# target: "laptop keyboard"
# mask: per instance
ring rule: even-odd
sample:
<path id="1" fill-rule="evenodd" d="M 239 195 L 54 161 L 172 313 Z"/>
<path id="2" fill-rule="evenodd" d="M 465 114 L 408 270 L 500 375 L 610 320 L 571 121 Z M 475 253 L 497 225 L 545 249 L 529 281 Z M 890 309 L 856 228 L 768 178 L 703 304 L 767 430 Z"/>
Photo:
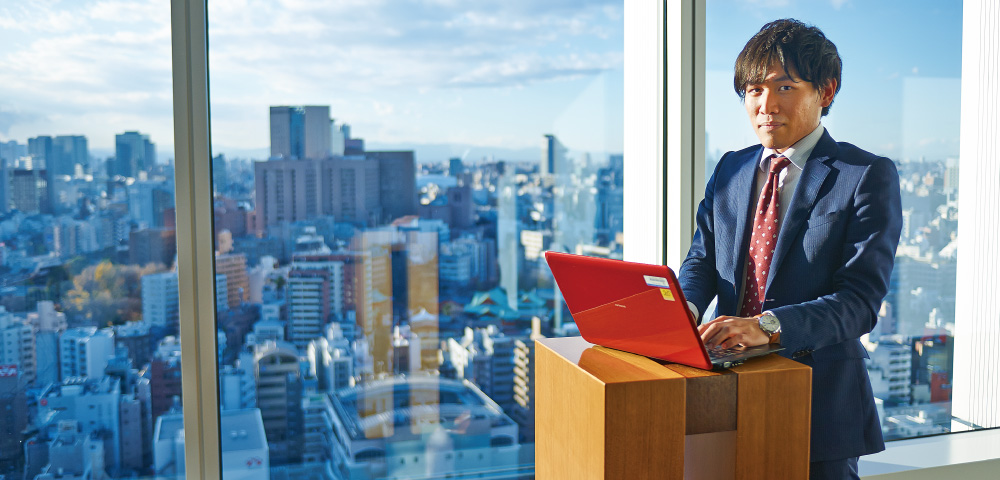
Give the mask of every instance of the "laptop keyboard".
<path id="1" fill-rule="evenodd" d="M 745 353 L 746 349 L 743 347 L 733 347 L 728 349 L 714 348 L 708 348 L 707 350 L 710 358 L 713 362 L 726 359 Z"/>

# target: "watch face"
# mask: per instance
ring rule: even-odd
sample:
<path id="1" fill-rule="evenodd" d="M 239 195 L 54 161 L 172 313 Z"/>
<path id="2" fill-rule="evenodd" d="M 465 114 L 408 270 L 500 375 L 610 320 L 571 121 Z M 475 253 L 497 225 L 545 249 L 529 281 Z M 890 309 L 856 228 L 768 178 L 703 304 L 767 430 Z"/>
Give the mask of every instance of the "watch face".
<path id="1" fill-rule="evenodd" d="M 759 318 L 759 323 L 762 329 L 763 330 L 770 335 L 774 333 L 780 328 L 780 324 L 775 316 L 769 315 L 764 315 Z"/>

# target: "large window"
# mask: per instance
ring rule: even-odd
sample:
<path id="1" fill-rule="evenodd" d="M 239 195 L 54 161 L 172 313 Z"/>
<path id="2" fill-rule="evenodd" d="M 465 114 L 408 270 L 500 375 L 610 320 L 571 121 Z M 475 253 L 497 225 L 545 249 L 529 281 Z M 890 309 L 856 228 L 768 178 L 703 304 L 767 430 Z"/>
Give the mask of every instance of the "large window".
<path id="1" fill-rule="evenodd" d="M 759 143 L 749 126 L 747 115 L 733 89 L 733 62 L 747 40 L 766 22 L 789 16 L 817 26 L 836 44 L 844 63 L 842 88 L 823 124 L 835 140 L 848 142 L 893 160 L 899 169 L 903 207 L 903 229 L 888 292 L 875 330 L 863 340 L 870 353 L 869 370 L 886 439 L 897 439 L 967 429 L 974 426 L 951 414 L 954 349 L 958 213 L 959 132 L 962 44 L 962 2 L 811 2 L 770 7 L 759 3 L 713 0 L 706 5 L 706 180 L 711 174 L 724 152 Z"/>
<path id="2" fill-rule="evenodd" d="M 217 285 L 226 295 L 218 310 L 221 438 L 224 475 L 236 477 L 266 470 L 272 476 L 310 475 L 314 478 L 529 478 L 534 472 L 534 339 L 576 333 L 541 255 L 546 249 L 621 258 L 623 239 L 623 3 L 615 0 L 583 4 L 539 2 L 329 2 L 208 2 L 209 64 Z M 228 461 L 238 455 L 251 459 L 245 463 Z"/>
<path id="3" fill-rule="evenodd" d="M 183 459 L 163 457 L 153 452 L 178 452 L 184 438 L 181 429 L 181 357 L 178 337 L 179 303 L 174 226 L 173 128 L 170 61 L 169 6 L 163 2 L 68 1 L 64 2 L 7 2 L 0 9 L 0 176 L 0 478 L 131 478 L 158 474 L 166 468 L 183 473 Z"/>

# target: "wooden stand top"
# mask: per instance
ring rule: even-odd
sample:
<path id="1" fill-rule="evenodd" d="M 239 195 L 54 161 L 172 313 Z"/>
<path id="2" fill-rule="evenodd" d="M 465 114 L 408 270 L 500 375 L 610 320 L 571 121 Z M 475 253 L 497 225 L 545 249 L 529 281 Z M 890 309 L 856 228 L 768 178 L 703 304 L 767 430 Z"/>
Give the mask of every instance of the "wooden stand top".
<path id="1" fill-rule="evenodd" d="M 710 371 L 664 361 L 588 343 L 581 336 L 539 339 L 537 343 L 563 358 L 568 362 L 576 365 L 602 383 L 608 384 L 676 378 L 694 378 L 711 377 L 734 374 L 796 370 L 809 370 L 809 367 L 798 362 L 773 354 L 748 360 L 744 364 L 724 370 Z"/>

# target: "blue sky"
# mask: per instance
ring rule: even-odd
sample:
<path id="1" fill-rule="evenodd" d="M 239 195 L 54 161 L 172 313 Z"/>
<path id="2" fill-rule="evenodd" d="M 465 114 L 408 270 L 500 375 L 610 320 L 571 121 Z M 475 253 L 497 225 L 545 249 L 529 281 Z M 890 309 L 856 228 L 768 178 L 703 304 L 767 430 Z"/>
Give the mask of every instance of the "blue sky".
<path id="1" fill-rule="evenodd" d="M 733 62 L 747 40 L 764 24 L 773 19 L 791 17 L 818 26 L 837 46 L 844 63 L 842 87 L 828 116 L 822 120 L 836 140 L 850 142 L 877 153 L 899 159 L 958 157 L 961 59 L 961 1 L 889 0 L 876 2 L 852 0 L 762 0 L 756 1 L 710 0 L 707 5 L 706 51 L 706 124 L 710 152 L 730 150 L 757 143 L 744 110 L 732 87 Z"/>
<path id="2" fill-rule="evenodd" d="M 303 0 L 210 0 L 209 5 L 210 72 L 213 145 L 217 151 L 257 149 L 265 153 L 268 146 L 268 105 L 330 105 L 332 117 L 350 124 L 354 135 L 379 143 L 459 143 L 511 149 L 540 147 L 543 133 L 555 133 L 573 150 L 621 152 L 623 131 L 623 2 L 598 0 L 476 0 L 341 0 L 334 2 Z M 86 134 L 94 148 L 111 148 L 115 134 L 129 129 L 149 133 L 162 152 L 169 151 L 172 140 L 169 2 L 158 0 L 27 0 L 0 6 L 0 112 L 0 140 L 24 140 L 40 134 Z"/>

